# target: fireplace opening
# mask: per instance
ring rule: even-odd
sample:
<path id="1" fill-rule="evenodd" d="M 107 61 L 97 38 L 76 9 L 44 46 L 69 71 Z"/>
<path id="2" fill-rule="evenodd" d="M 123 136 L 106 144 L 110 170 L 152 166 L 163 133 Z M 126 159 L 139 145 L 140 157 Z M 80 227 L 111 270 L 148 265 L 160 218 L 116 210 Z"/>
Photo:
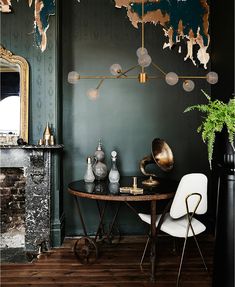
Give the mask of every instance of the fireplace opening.
<path id="1" fill-rule="evenodd" d="M 1 231 L 0 238 L 1 236 L 0 246 L 1 250 L 13 248 L 25 248 L 25 194 L 26 178 L 24 175 L 24 168 L 1 168 L 0 175 L 0 192 L 1 200 L 0 204 L 1 212 Z"/>

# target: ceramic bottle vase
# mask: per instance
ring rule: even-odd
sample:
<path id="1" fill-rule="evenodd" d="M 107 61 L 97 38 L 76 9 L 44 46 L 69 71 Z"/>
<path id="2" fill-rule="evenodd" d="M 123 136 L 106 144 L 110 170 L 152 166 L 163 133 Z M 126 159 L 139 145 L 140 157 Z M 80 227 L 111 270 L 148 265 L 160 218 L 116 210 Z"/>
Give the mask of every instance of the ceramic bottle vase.
<path id="1" fill-rule="evenodd" d="M 95 178 L 94 173 L 93 175 L 92 164 L 91 157 L 88 157 L 87 160 L 87 168 L 84 176 L 84 180 L 86 183 L 90 183 L 94 182 Z"/>
<path id="2" fill-rule="evenodd" d="M 105 163 L 104 162 L 105 155 L 102 149 L 101 143 L 100 140 L 96 151 L 94 155 L 94 159 L 95 161 L 93 167 L 93 171 L 96 179 L 98 180 L 102 180 L 106 178 L 107 176 L 107 167 Z"/>
<path id="3" fill-rule="evenodd" d="M 109 173 L 109 181 L 112 183 L 118 183 L 120 178 L 120 176 L 119 172 L 117 168 L 116 161 L 117 157 L 117 153 L 116 151 L 112 151 L 111 154 L 111 158 L 112 164 L 111 169 Z"/>

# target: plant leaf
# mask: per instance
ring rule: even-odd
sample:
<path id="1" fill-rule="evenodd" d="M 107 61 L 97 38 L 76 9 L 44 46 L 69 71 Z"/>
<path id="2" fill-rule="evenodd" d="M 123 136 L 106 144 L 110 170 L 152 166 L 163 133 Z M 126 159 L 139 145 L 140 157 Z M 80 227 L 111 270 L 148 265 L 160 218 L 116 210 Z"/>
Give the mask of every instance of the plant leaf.
<path id="1" fill-rule="evenodd" d="M 228 133 L 229 141 L 234 149 L 235 124 L 235 98 L 231 99 L 227 104 L 217 99 L 212 102 L 211 98 L 205 91 L 201 90 L 208 100 L 208 104 L 203 104 L 195 105 L 188 107 L 184 110 L 184 113 L 191 111 L 196 110 L 205 114 L 205 115 L 202 119 L 201 125 L 197 129 L 197 133 L 201 133 L 202 139 L 207 145 L 208 153 L 208 158 L 211 169 L 211 163 L 213 156 L 213 151 L 216 134 L 217 132 L 221 132 L 224 126 L 226 126 Z"/>

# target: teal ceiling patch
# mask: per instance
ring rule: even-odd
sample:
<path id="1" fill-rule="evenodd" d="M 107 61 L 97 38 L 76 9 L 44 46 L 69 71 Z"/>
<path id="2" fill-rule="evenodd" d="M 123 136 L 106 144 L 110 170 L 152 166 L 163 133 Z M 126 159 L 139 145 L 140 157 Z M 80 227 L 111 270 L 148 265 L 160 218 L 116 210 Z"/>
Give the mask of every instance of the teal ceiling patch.
<path id="1" fill-rule="evenodd" d="M 142 23 L 142 19 L 145 23 L 160 24 L 163 28 L 164 35 L 167 37 L 167 41 L 163 45 L 163 49 L 167 48 L 171 49 L 173 45 L 179 45 L 179 52 L 181 52 L 181 44 L 186 42 L 187 48 L 187 53 L 184 58 L 184 60 L 190 59 L 195 66 L 196 62 L 193 56 L 194 47 L 197 47 L 197 59 L 204 67 L 206 70 L 209 59 L 209 53 L 206 52 L 210 41 L 210 37 L 208 33 L 209 21 L 208 22 L 209 14 L 209 6 L 206 0 L 144 0 L 144 11 L 142 9 L 142 1 L 138 0 L 114 0 L 117 8 L 125 7 L 127 10 L 127 14 L 133 26 L 138 28 L 138 23 Z M 142 17 L 142 11 L 143 12 L 143 20 Z"/>
<path id="2" fill-rule="evenodd" d="M 34 0 L 34 29 L 35 39 L 36 45 L 40 48 L 42 52 L 45 51 L 47 44 L 47 39 L 46 32 L 49 27 L 49 16 L 54 15 L 55 15 L 55 0 Z M 12 12 L 12 7 L 11 0 L 0 0 L 0 12 L 4 13 L 8 13 Z M 33 3 L 33 0 L 28 0 L 29 7 L 31 7 Z"/>
<path id="3" fill-rule="evenodd" d="M 55 1 L 53 0 L 35 0 L 35 8 L 34 12 L 35 18 L 34 24 L 35 38 L 36 43 L 39 48 L 40 46 L 41 51 L 43 52 L 46 48 L 47 43 L 47 39 L 46 32 L 49 27 L 49 16 L 55 14 Z"/>

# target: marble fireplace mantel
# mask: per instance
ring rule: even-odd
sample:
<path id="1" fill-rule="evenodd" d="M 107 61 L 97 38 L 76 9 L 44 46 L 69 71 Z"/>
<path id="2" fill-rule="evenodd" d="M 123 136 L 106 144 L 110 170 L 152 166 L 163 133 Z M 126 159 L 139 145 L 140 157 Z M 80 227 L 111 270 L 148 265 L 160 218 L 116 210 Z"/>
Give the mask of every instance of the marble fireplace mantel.
<path id="1" fill-rule="evenodd" d="M 63 145 L 45 146 L 32 145 L 14 146 L 8 146 L 0 146 L 0 167 L 5 168 L 10 168 L 19 167 L 24 169 L 24 174 L 26 178 L 25 193 L 25 251 L 38 251 L 39 245 L 43 242 L 50 247 L 51 243 L 50 233 L 51 229 L 50 216 L 51 205 L 50 207 L 52 184 L 52 153 L 63 149 Z"/>

